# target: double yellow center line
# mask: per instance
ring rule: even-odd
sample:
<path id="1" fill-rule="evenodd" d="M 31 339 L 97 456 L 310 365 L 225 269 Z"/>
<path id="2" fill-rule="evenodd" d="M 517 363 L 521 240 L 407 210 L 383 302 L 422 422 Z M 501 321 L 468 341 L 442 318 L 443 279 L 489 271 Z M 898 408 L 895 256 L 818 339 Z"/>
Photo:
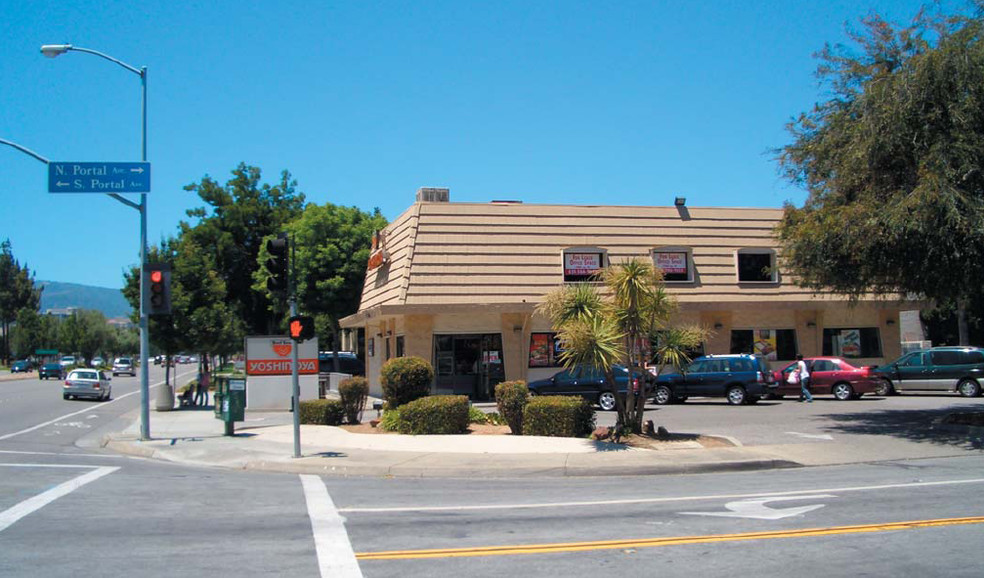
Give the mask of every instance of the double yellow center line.
<path id="1" fill-rule="evenodd" d="M 602 541 L 462 548 L 367 552 L 355 554 L 358 560 L 386 560 L 513 555 L 541 554 L 611 549 L 624 549 L 658 547 L 720 542 L 791 538 L 891 531 L 955 525 L 984 524 L 984 515 L 975 517 L 949 518 L 896 522 L 890 523 L 812 528 L 780 531 L 638 539 L 610 540 Z"/>

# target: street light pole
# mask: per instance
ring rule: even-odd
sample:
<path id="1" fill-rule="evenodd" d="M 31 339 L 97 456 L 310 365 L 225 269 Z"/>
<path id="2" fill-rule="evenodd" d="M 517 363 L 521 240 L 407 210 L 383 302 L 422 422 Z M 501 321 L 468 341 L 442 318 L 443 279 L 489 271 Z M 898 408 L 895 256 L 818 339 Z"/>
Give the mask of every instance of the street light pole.
<path id="1" fill-rule="evenodd" d="M 150 440 L 149 419 L 149 379 L 148 370 L 149 338 L 147 309 L 146 305 L 148 288 L 144 280 L 144 269 L 146 264 L 147 242 L 147 193 L 141 193 L 140 203 L 136 204 L 121 197 L 112 195 L 118 200 L 129 206 L 136 208 L 140 214 L 140 305 L 139 309 L 140 353 L 141 422 L 140 435 L 142 440 Z M 69 51 L 82 52 L 95 55 L 114 63 L 141 77 L 142 98 L 141 151 L 141 161 L 146 162 L 147 158 L 147 68 L 143 66 L 139 69 L 101 52 L 68 44 L 43 45 L 40 50 L 46 57 L 54 58 Z M 167 383 L 158 396 L 158 409 L 173 409 L 173 396 Z M 171 400 L 170 407 L 163 403 L 165 396 Z"/>

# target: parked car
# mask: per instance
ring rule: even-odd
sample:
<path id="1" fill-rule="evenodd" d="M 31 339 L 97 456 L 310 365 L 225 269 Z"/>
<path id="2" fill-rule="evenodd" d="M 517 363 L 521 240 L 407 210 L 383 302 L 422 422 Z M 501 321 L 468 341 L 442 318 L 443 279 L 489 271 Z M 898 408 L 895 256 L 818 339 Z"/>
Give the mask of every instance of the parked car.
<path id="1" fill-rule="evenodd" d="M 28 372 L 33 371 L 34 365 L 32 361 L 28 360 L 20 360 L 16 361 L 12 364 L 10 369 L 11 373 Z"/>
<path id="2" fill-rule="evenodd" d="M 350 374 L 354 376 L 365 376 L 365 367 L 363 362 L 352 352 L 340 352 L 323 351 L 318 353 L 319 365 L 319 373 L 328 373 L 336 371 L 334 367 L 334 360 L 337 355 L 339 365 L 338 372 L 343 373 Z"/>
<path id="3" fill-rule="evenodd" d="M 45 380 L 49 378 L 62 379 L 65 375 L 65 370 L 60 363 L 53 362 L 43 364 L 39 369 L 39 378 Z"/>
<path id="4" fill-rule="evenodd" d="M 77 362 L 75 356 L 70 355 L 66 355 L 61 358 L 59 362 L 62 367 L 66 368 L 71 366 L 76 365 Z"/>
<path id="5" fill-rule="evenodd" d="M 548 378 L 527 383 L 530 395 L 574 395 L 581 396 L 593 403 L 597 403 L 602 410 L 609 411 L 616 409 L 616 399 L 610 390 L 602 370 L 588 366 L 581 366 L 561 371 Z M 613 366 L 618 391 L 623 395 L 627 392 L 628 376 L 628 370 L 623 366 Z M 647 392 L 652 382 L 652 375 L 642 369 L 634 371 L 633 390 L 637 392 L 641 381 L 647 385 Z"/>
<path id="6" fill-rule="evenodd" d="M 135 368 L 131 359 L 123 357 L 124 358 L 115 358 L 112 370 L 112 375 L 115 376 L 124 374 L 128 374 L 132 376 L 136 376 Z"/>
<path id="7" fill-rule="evenodd" d="M 839 400 L 859 399 L 863 394 L 874 393 L 878 388 L 879 380 L 871 374 L 872 367 L 867 366 L 857 367 L 838 357 L 812 357 L 804 359 L 810 374 L 810 390 L 813 395 L 822 394 L 830 394 Z M 791 362 L 774 374 L 778 385 L 772 395 L 779 397 L 790 395 L 800 395 L 801 385 L 788 383 L 787 378 L 796 366 L 796 362 Z"/>
<path id="8" fill-rule="evenodd" d="M 981 384 L 984 379 L 984 349 L 976 347 L 937 347 L 929 349 L 911 352 L 883 366 L 872 369 L 872 375 L 880 380 L 878 391 L 879 395 L 911 391 L 936 391 L 957 392 L 966 397 L 974 397 L 981 394 Z"/>
<path id="9" fill-rule="evenodd" d="M 653 394 L 653 401 L 660 405 L 676 402 L 682 402 L 691 397 L 725 397 L 731 405 L 751 404 L 756 403 L 762 397 L 776 390 L 775 378 L 766 359 L 759 354 L 729 354 L 727 355 L 709 355 L 697 358 L 679 373 L 664 374 L 657 377 Z"/>
<path id="10" fill-rule="evenodd" d="M 63 399 L 89 397 L 100 400 L 108 400 L 111 396 L 110 380 L 101 369 L 74 369 L 69 372 L 63 387 Z"/>

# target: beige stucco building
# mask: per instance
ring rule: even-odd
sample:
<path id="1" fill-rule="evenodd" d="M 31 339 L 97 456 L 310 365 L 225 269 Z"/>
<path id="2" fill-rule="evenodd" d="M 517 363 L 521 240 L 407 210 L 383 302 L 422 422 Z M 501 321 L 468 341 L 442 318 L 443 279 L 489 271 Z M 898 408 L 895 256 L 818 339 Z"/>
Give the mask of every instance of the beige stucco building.
<path id="1" fill-rule="evenodd" d="M 391 356 L 414 355 L 432 361 L 436 371 L 434 393 L 465 393 L 476 399 L 488 399 L 499 380 L 536 380 L 559 371 L 551 326 L 534 311 L 544 294 L 563 283 L 581 281 L 595 269 L 633 257 L 649 258 L 666 271 L 666 286 L 681 304 L 676 321 L 703 325 L 713 332 L 703 347 L 704 353 L 760 352 L 779 362 L 801 355 L 842 355 L 859 364 L 881 363 L 900 354 L 899 312 L 904 303 L 871 299 L 852 304 L 844 297 L 810 292 L 795 285 L 792 278 L 776 270 L 776 245 L 771 232 L 783 214 L 781 209 L 687 207 L 682 199 L 670 207 L 540 205 L 498 200 L 487 204 L 448 202 L 448 189 L 420 189 L 415 203 L 376 236 L 358 312 L 342 320 L 343 329 L 364 329 L 364 353 L 370 388 L 378 394 L 380 367 Z"/>

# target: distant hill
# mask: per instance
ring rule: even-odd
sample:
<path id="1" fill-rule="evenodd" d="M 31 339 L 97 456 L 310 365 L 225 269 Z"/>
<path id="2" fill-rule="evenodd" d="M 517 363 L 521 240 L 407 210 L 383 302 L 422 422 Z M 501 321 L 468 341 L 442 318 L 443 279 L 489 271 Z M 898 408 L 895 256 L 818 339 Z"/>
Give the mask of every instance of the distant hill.
<path id="1" fill-rule="evenodd" d="M 114 289 L 70 283 L 47 281 L 37 282 L 44 287 L 41 298 L 41 312 L 54 308 L 76 307 L 84 309 L 93 309 L 101 311 L 107 318 L 120 317 L 128 317 L 132 309 L 119 289 Z"/>

